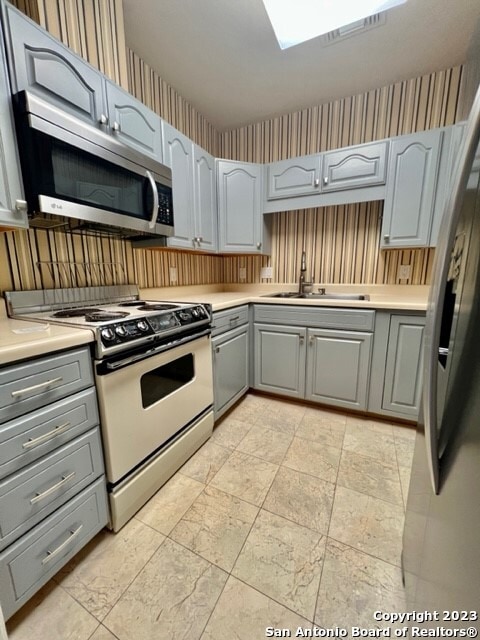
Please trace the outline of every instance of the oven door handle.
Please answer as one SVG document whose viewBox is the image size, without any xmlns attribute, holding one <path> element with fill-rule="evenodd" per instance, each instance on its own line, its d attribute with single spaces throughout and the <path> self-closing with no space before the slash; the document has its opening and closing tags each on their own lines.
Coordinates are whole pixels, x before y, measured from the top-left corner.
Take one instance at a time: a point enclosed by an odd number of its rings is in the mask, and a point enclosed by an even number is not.
<svg viewBox="0 0 480 640">
<path fill-rule="evenodd" d="M 108 370 L 113 371 L 158 354 L 187 343 L 204 336 L 210 335 L 211 329 L 209 328 L 202 331 L 186 337 L 177 339 L 170 342 L 150 349 L 140 354 L 135 355 L 113 362 L 107 362 L 106 366 Z"/>
</svg>

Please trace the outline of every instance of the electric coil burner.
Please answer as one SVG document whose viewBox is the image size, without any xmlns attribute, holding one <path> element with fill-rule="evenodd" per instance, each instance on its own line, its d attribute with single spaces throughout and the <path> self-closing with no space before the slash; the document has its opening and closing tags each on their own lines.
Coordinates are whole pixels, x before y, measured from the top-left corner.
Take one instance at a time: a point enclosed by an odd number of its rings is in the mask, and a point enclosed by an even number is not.
<svg viewBox="0 0 480 640">
<path fill-rule="evenodd" d="M 88 322 L 94 322 L 94 323 L 112 320 L 120 319 L 131 315 L 127 312 L 115 311 L 105 311 L 97 310 L 85 314 L 85 320 Z"/>
<path fill-rule="evenodd" d="M 55 312 L 52 317 L 55 318 L 72 318 L 85 316 L 93 313 L 100 312 L 100 308 L 85 308 L 79 307 L 81 308 L 75 308 L 67 309 Z"/>
</svg>

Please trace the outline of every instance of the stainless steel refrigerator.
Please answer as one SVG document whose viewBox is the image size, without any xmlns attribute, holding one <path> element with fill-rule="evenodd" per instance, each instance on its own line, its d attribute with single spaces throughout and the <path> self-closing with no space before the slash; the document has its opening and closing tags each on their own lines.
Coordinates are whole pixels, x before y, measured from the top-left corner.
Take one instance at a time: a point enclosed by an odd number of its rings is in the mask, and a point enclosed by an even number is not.
<svg viewBox="0 0 480 640">
<path fill-rule="evenodd" d="M 424 629 L 442 626 L 446 628 L 480 628 L 478 619 L 444 620 L 443 611 L 476 611 L 480 616 L 480 144 L 480 89 L 476 96 L 468 121 L 440 232 L 441 240 L 436 252 L 433 282 L 428 306 L 425 336 L 425 361 L 422 417 L 418 426 L 406 515 L 403 543 L 403 567 L 408 611 L 438 611 L 439 619 L 417 625 Z"/>
</svg>

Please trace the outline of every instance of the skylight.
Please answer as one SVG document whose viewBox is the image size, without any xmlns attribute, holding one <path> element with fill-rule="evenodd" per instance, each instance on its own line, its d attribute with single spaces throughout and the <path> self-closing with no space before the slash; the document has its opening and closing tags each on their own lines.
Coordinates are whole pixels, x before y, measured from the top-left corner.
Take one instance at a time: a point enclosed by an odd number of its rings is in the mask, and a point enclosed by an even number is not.
<svg viewBox="0 0 480 640">
<path fill-rule="evenodd" d="M 285 49 L 324 34 L 346 26 L 375 14 L 405 3 L 407 0 L 263 0 L 265 7 L 281 49 Z"/>
</svg>

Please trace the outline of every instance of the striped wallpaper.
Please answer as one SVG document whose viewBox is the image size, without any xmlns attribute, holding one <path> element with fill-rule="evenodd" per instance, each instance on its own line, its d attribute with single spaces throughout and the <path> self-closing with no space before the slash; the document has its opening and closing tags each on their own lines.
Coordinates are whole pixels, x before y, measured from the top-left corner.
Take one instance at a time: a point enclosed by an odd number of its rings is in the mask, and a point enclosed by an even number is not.
<svg viewBox="0 0 480 640">
<path fill-rule="evenodd" d="M 220 139 L 220 152 L 222 156 L 244 161 L 267 162 L 324 151 L 452 124 L 459 120 L 462 71 L 461 66 L 413 79 L 268 120 L 223 133 Z M 383 202 L 373 202 L 274 214 L 271 263 L 275 281 L 285 283 L 295 282 L 298 277 L 301 253 L 304 248 L 310 261 L 309 270 L 315 282 L 324 283 L 429 284 L 435 250 L 379 250 Z M 406 281 L 396 278 L 399 265 L 411 265 L 411 277 Z"/>
<path fill-rule="evenodd" d="M 135 53 L 125 48 L 122 0 L 14 0 L 14 4 L 197 143 L 216 156 L 256 162 L 267 162 L 450 124 L 458 120 L 462 67 L 457 67 L 324 104 L 223 133 L 219 132 Z M 129 242 L 116 238 L 77 236 L 41 230 L 0 233 L 0 260 L 3 267 L 0 271 L 0 290 L 10 290 L 90 284 L 96 277 L 93 268 L 90 274 L 79 267 L 70 271 L 65 267 L 37 266 L 37 262 L 120 263 L 125 267 L 102 274 L 110 282 L 136 282 L 143 287 L 169 285 L 169 267 L 177 266 L 178 284 L 205 284 L 245 282 L 260 282 L 260 267 L 272 265 L 275 281 L 287 283 L 297 281 L 301 251 L 305 248 L 313 280 L 320 283 L 396 283 L 399 264 L 410 264 L 412 268 L 411 284 L 429 283 L 434 250 L 379 250 L 381 202 L 273 214 L 272 256 L 212 256 L 172 250 L 133 250 Z M 240 279 L 239 268 L 246 268 L 246 280 Z"/>
</svg>

